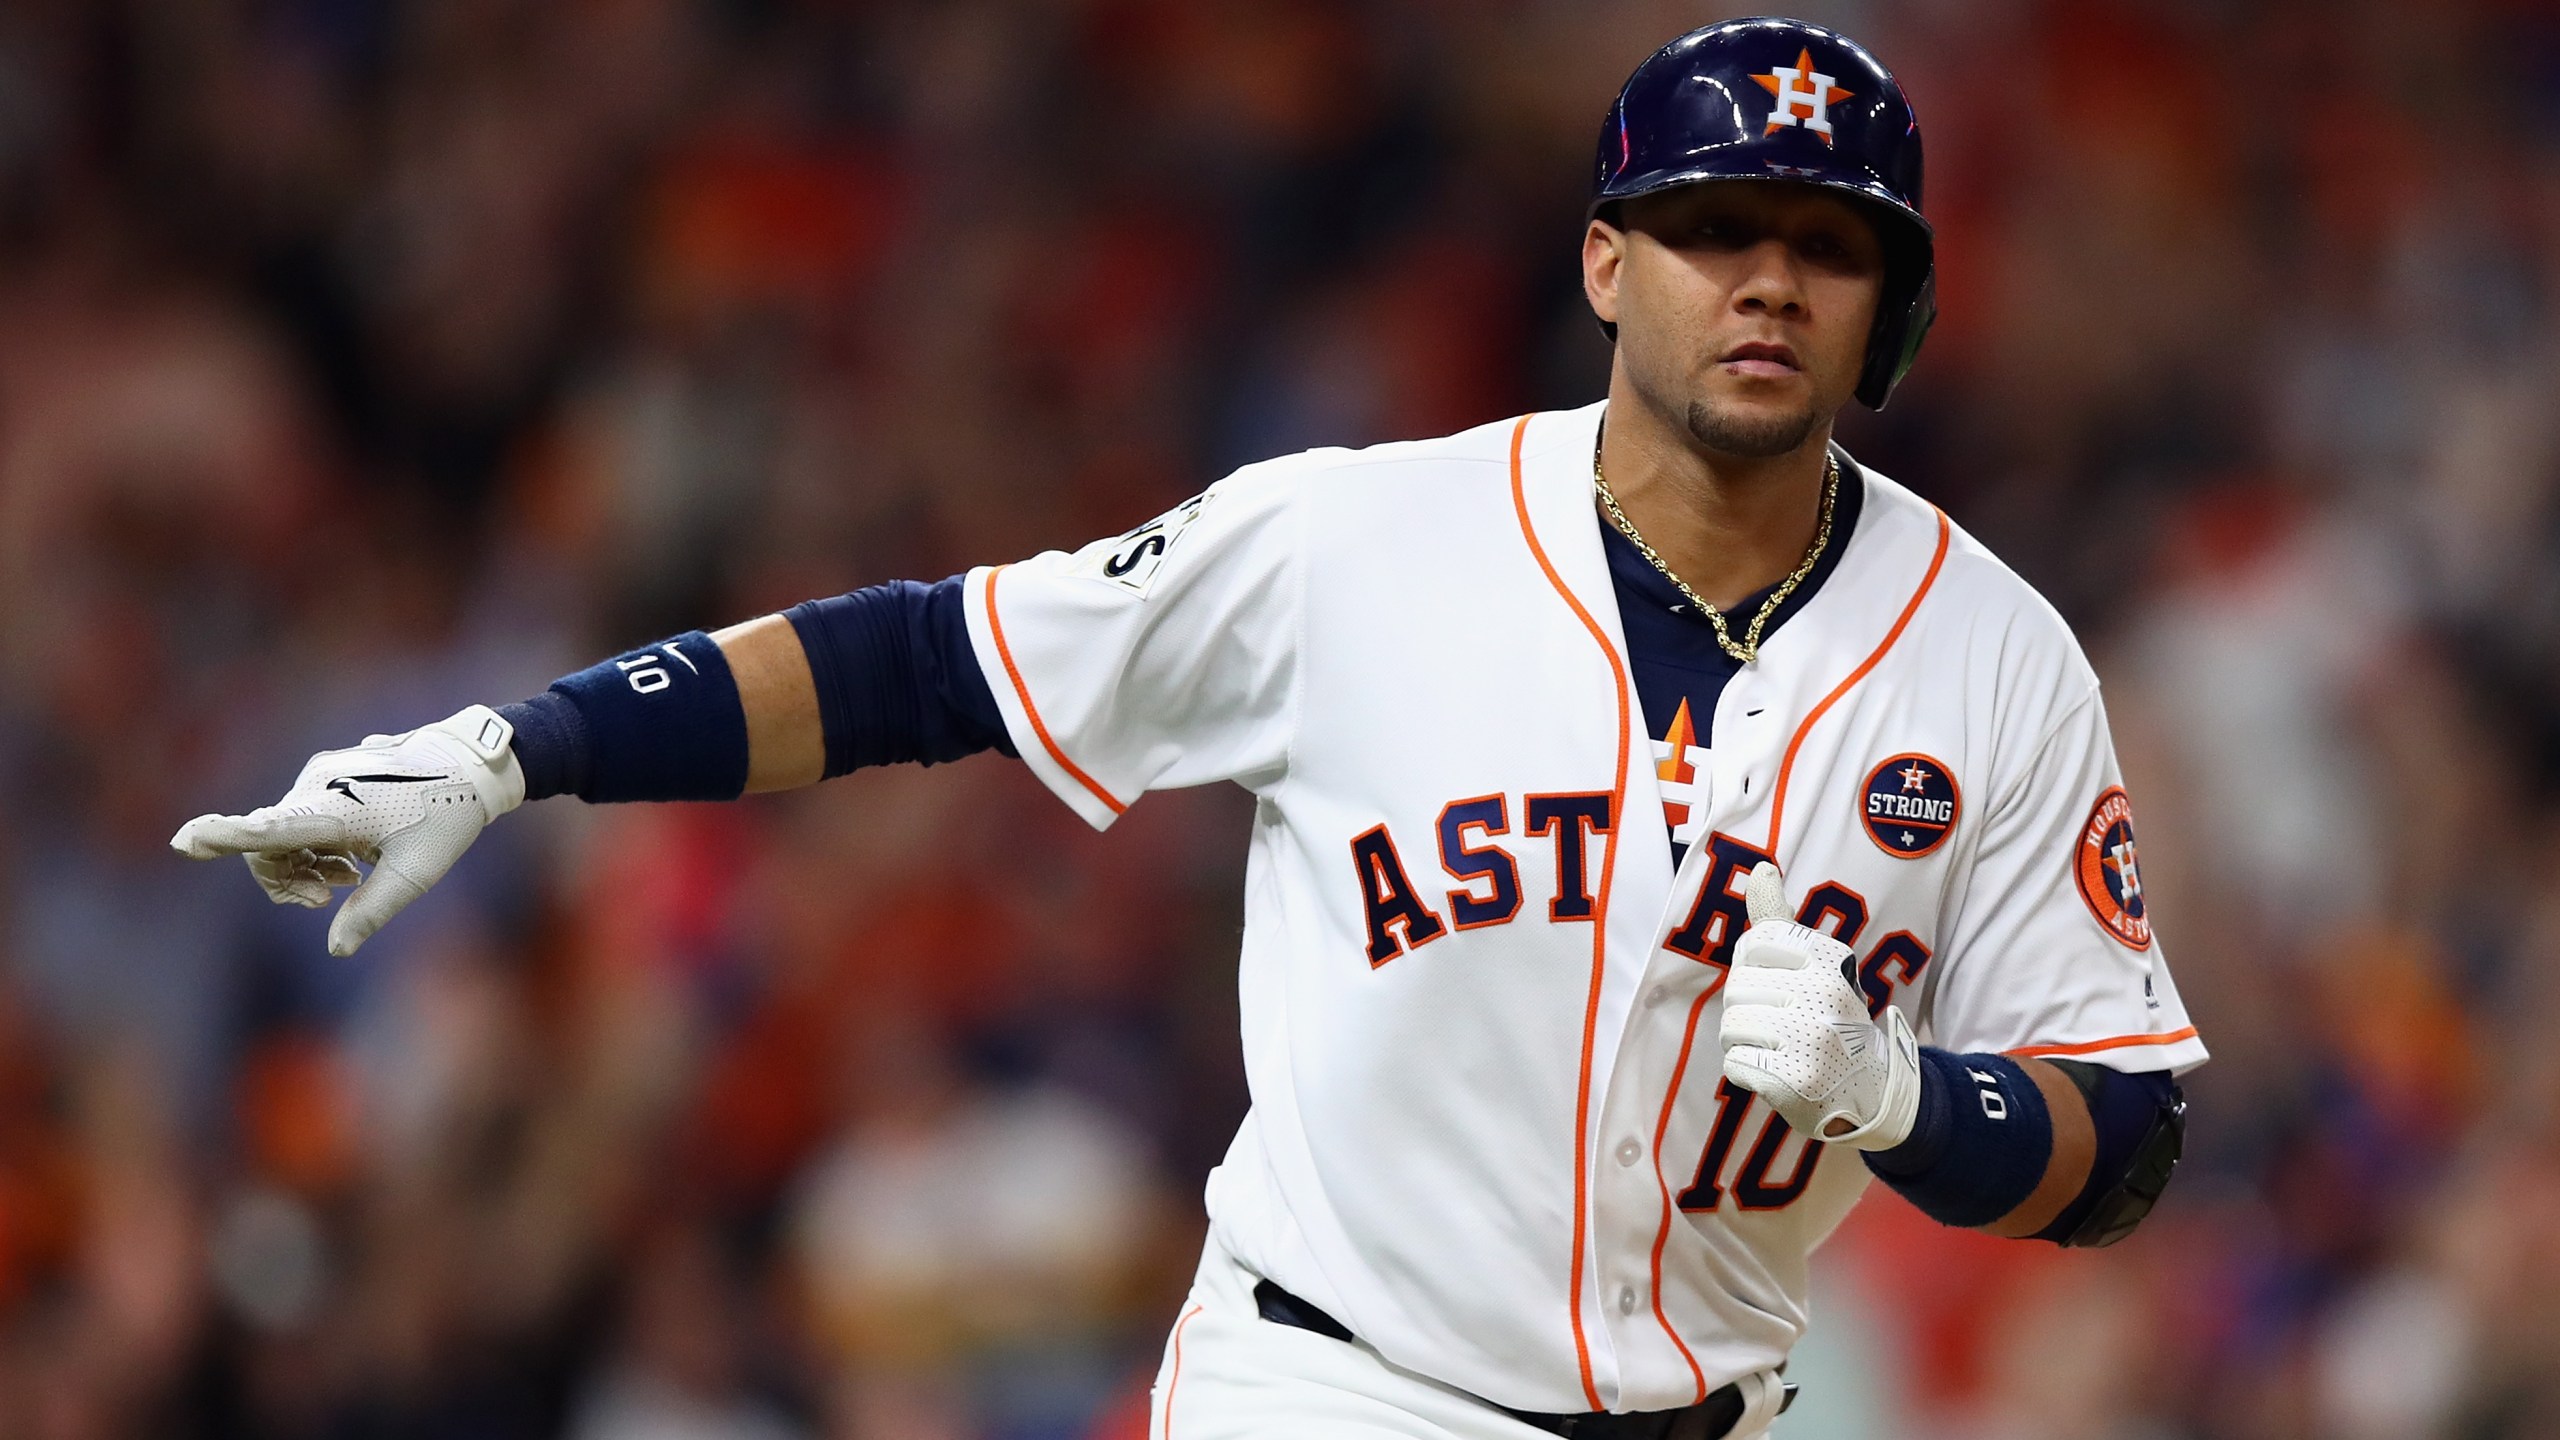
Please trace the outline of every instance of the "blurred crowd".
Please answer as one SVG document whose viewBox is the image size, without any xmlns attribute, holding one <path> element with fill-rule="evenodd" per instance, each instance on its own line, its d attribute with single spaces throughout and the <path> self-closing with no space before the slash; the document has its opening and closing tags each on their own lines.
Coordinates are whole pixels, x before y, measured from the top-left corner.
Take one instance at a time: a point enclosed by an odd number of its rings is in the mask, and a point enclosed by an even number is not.
<svg viewBox="0 0 2560 1440">
<path fill-rule="evenodd" d="M 1158 795 L 1097 838 L 1002 757 L 868 774 L 731 807 L 533 807 L 491 832 L 447 883 L 350 962 L 322 952 L 323 915 L 269 907 L 239 869 L 171 858 L 177 822 L 277 794 L 308 751 L 527 693 L 604 652 L 896 576 L 931 577 L 1125 529 L 1241 462 L 1302 447 L 1425 435 L 1600 394 L 1608 360 L 1573 269 L 1592 136 L 1618 79 L 1656 43 L 1729 11 L 1611 0 L 10 0 L 0 7 L 0 968 L 0 1437 L 1127 1440 L 1199 1242 L 1199 1186 L 1243 1107 L 1231 971 L 1247 803 L 1229 791 Z M 1846 422 L 1853 450 L 1948 507 L 2067 611 L 2106 678 L 2165 946 L 2217 1060 L 2193 1078 L 2189 1161 L 2143 1233 L 2101 1254 L 1945 1232 L 1879 1191 L 1826 1251 L 1806 1402 L 1778 1433 L 1932 1440 L 2532 1440 L 2560 1429 L 2560 779 L 2560 15 L 2544 0 L 1876 0 L 1814 5 L 1898 69 L 1927 127 L 1944 318 L 1892 408 Z"/>
</svg>

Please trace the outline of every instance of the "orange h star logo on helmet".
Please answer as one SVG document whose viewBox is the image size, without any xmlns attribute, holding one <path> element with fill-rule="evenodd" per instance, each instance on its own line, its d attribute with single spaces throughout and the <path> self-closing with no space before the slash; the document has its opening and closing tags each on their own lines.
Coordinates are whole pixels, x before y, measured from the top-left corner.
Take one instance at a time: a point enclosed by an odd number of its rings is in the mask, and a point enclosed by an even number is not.
<svg viewBox="0 0 2560 1440">
<path fill-rule="evenodd" d="M 1852 92 L 1834 84 L 1834 77 L 1814 71 L 1809 49 L 1801 49 L 1796 67 L 1774 67 L 1769 74 L 1749 77 L 1777 99 L 1763 134 L 1772 134 L 1781 128 L 1798 125 L 1819 135 L 1827 146 L 1833 144 L 1833 128 L 1828 119 L 1828 104 L 1851 97 Z"/>
</svg>

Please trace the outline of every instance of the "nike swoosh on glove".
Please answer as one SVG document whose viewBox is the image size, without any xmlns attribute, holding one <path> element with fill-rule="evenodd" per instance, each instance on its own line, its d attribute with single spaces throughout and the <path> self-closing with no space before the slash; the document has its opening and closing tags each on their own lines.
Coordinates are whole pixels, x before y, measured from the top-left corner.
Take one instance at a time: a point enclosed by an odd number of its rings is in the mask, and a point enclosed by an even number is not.
<svg viewBox="0 0 2560 1440">
<path fill-rule="evenodd" d="M 511 748 L 512 726 L 494 710 L 476 704 L 442 721 L 396 736 L 372 735 L 357 747 L 320 752 L 308 761 L 291 788 L 276 802 L 243 815 L 205 815 L 186 822 L 171 839 L 172 848 L 192 860 L 242 854 L 259 885 L 275 903 L 317 908 L 326 905 L 336 887 L 356 886 L 329 926 L 329 953 L 347 956 L 443 876 L 485 826 L 523 802 L 524 782 Z"/>
<path fill-rule="evenodd" d="M 1899 1010 L 1888 1006 L 1882 1025 L 1869 1016 L 1864 998 L 1853 982 L 1854 953 L 1838 940 L 1793 921 L 1778 867 L 1765 861 L 1755 868 L 1745 887 L 1751 925 L 1733 948 L 1720 1032 L 1726 1077 L 1762 1096 L 1796 1132 L 1864 1150 L 1886 1150 L 1908 1138 L 1917 1114 L 1922 1079 L 1915 1038 Z"/>
</svg>

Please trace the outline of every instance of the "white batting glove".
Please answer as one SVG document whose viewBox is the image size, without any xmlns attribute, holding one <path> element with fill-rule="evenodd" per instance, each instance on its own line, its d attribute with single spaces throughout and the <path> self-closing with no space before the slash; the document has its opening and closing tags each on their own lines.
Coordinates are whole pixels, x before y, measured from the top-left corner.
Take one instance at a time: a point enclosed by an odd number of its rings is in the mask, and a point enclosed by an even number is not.
<svg viewBox="0 0 2560 1440">
<path fill-rule="evenodd" d="M 243 854 L 254 877 L 273 902 L 315 908 L 328 904 L 334 887 L 357 887 L 331 923 L 327 943 L 331 955 L 347 956 L 444 875 L 484 827 L 522 802 L 525 782 L 511 749 L 512 726 L 491 708 L 476 704 L 440 722 L 396 736 L 373 735 L 354 748 L 321 752 L 308 761 L 291 789 L 275 804 L 238 816 L 204 815 L 182 825 L 169 843 L 181 854 L 196 860 Z M 373 866 L 370 876 L 357 871 L 358 861 Z"/>
<path fill-rule="evenodd" d="M 1869 1016 L 1864 999 L 1851 979 L 1849 946 L 1793 921 L 1777 865 L 1762 862 L 1745 886 L 1751 924 L 1732 951 L 1721 1030 L 1726 1077 L 1762 1096 L 1797 1133 L 1864 1150 L 1886 1150 L 1907 1139 L 1916 1118 L 1922 1082 L 1916 1040 L 1899 1010 L 1888 1006 L 1882 1026 Z"/>
</svg>

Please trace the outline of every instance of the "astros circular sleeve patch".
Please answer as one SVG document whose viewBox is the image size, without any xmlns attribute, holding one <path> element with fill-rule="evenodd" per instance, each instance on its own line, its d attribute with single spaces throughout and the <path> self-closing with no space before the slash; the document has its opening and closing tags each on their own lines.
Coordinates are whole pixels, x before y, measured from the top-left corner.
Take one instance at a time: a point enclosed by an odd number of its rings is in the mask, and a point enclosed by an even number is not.
<svg viewBox="0 0 2560 1440">
<path fill-rule="evenodd" d="M 1913 860 L 1934 852 L 1952 832 L 1961 812 L 1961 796 L 1951 770 L 1930 756 L 1907 752 L 1887 759 L 1870 772 L 1860 794 L 1860 818 L 1870 838 L 1889 854 Z"/>
<path fill-rule="evenodd" d="M 2079 892 L 2101 926 L 2117 941 L 2136 950 L 2147 949 L 2153 940 L 2141 883 L 2129 799 L 2121 786 L 2111 786 L 2099 795 L 2076 841 L 2073 865 Z"/>
</svg>

